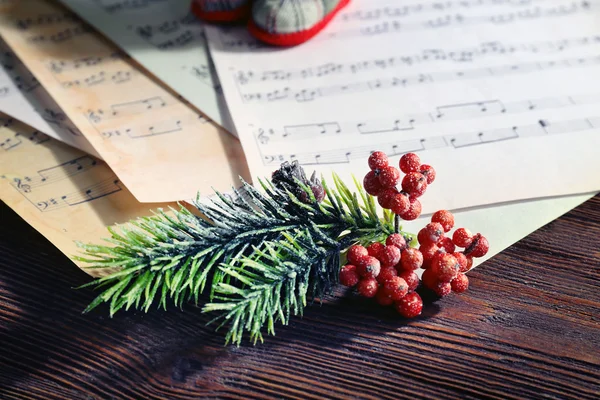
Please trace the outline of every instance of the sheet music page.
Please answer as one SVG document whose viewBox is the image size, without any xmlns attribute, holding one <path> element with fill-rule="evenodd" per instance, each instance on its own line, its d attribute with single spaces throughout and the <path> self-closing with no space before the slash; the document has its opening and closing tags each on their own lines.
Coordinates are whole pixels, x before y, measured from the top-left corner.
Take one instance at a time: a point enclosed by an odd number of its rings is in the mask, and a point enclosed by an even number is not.
<svg viewBox="0 0 600 400">
<path fill-rule="evenodd" d="M 233 127 L 218 80 L 210 61 L 202 24 L 190 11 L 190 0 L 59 0 L 101 32 L 138 62 L 218 124 L 235 135 Z"/>
<path fill-rule="evenodd" d="M 68 257 L 80 254 L 74 241 L 101 244 L 109 235 L 106 227 L 125 223 L 136 218 L 150 215 L 150 211 L 176 204 L 143 203 L 138 202 L 104 162 L 42 134 L 30 135 L 32 128 L 18 122 L 14 122 L 0 129 L 0 143 L 11 143 L 0 147 L 0 198 L 28 223 L 43 235 Z M 527 235 L 590 198 L 593 195 L 578 195 L 490 207 L 456 213 L 457 223 L 469 227 L 475 232 L 484 232 L 491 244 L 490 252 L 481 260 L 488 259 Z M 108 274 L 109 270 L 87 269 L 83 263 L 73 262 L 90 275 L 97 276 Z M 415 232 L 425 223 L 422 219 L 404 224 L 407 230 Z M 7 116 L 0 114 L 0 119 Z"/>
<path fill-rule="evenodd" d="M 0 111 L 27 124 L 43 133 L 95 156 L 101 157 L 82 134 L 64 114 L 58 106 L 36 79 L 10 50 L 4 42 L 0 40 Z"/>
<path fill-rule="evenodd" d="M 454 209 L 524 199 L 600 190 L 600 134 L 600 79 L 600 5 L 599 1 L 548 0 L 474 0 L 414 2 L 379 0 L 352 2 L 319 36 L 298 47 L 280 49 L 262 46 L 243 29 L 206 26 L 211 53 L 253 176 L 267 176 L 284 161 L 294 160 L 329 177 L 331 170 L 361 179 L 368 170 L 366 160 L 371 151 L 380 150 L 392 155 L 395 163 L 404 152 L 417 151 L 424 163 L 434 165 L 439 175 L 422 202 L 424 214 L 441 208 Z"/>
<path fill-rule="evenodd" d="M 47 1 L 32 0 L 25 3 L 17 1 L 3 11 L 0 26 L 0 33 L 13 50 L 120 179 L 140 202 L 161 202 L 194 199 L 199 190 L 202 195 L 212 194 L 214 189 L 228 192 L 232 186 L 239 186 L 239 176 L 248 177 L 247 167 L 239 141 L 211 122 L 177 96 L 146 75 L 143 70 L 72 14 Z"/>
<path fill-rule="evenodd" d="M 90 155 L 42 134 L 31 136 L 31 127 L 16 121 L 12 124 L 0 128 L 0 143 L 11 143 L 11 146 L 0 146 L 0 194 L 3 201 L 65 254 L 70 257 L 81 254 L 74 241 L 89 242 L 101 244 L 108 235 L 107 227 L 117 224 L 121 224 L 138 217 L 150 215 L 150 210 L 177 204 L 139 203 L 104 162 Z M 88 274 L 97 276 L 109 272 L 96 269 L 84 269 Z M 75 262 L 82 270 L 85 265 Z M 3 119 L 7 116 L 0 114 Z"/>
</svg>

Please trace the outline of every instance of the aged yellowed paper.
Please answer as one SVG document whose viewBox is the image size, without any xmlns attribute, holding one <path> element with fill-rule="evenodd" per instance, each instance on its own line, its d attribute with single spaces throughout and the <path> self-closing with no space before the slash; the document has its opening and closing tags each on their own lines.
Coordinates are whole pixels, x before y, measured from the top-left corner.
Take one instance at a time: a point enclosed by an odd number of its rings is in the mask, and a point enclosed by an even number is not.
<svg viewBox="0 0 600 400">
<path fill-rule="evenodd" d="M 136 199 L 142 202 L 156 202 L 186 200 L 195 197 L 197 191 L 210 196 L 212 188 L 225 191 L 238 184 L 240 175 L 249 180 L 249 174 L 241 147 L 237 139 L 208 120 L 200 113 L 152 78 L 146 75 L 145 71 L 66 9 L 49 1 L 30 0 L 6 2 L 0 13 L 0 33 L 11 48 L 111 168 Z"/>
<path fill-rule="evenodd" d="M 0 196 L 3 201 L 65 254 L 69 257 L 80 254 L 75 241 L 102 244 L 103 238 L 109 237 L 108 226 L 124 223 L 137 217 L 150 215 L 152 209 L 177 205 L 173 203 L 151 204 L 138 202 L 109 167 L 99 159 L 40 133 L 32 136 L 30 127 L 16 121 L 13 124 L 0 128 L 0 141 L 11 143 L 11 147 L 0 148 Z M 85 269 L 85 265 L 75 261 L 78 266 L 91 275 L 96 276 L 108 274 L 109 270 Z"/>
</svg>

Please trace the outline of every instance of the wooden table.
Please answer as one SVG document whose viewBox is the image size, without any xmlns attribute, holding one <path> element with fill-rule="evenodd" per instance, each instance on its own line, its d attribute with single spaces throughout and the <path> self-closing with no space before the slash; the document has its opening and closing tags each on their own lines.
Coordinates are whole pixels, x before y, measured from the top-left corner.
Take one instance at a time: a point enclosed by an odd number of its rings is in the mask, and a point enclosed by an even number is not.
<svg viewBox="0 0 600 400">
<path fill-rule="evenodd" d="M 600 195 L 499 254 L 470 273 L 471 287 L 467 295 L 453 295 L 426 309 L 422 317 L 406 323 L 398 319 L 394 311 L 370 306 L 362 299 L 338 296 L 306 310 L 305 317 L 277 330 L 277 335 L 256 346 L 223 347 L 223 335 L 204 325 L 209 318 L 191 304 L 182 311 L 119 314 L 110 320 L 105 307 L 85 316 L 80 313 L 96 294 L 90 289 L 74 290 L 90 279 L 41 236 L 1 203 L 0 263 L 0 399 L 111 399 L 284 398 L 315 399 L 338 398 L 401 399 L 405 398 L 600 399 Z"/>
</svg>

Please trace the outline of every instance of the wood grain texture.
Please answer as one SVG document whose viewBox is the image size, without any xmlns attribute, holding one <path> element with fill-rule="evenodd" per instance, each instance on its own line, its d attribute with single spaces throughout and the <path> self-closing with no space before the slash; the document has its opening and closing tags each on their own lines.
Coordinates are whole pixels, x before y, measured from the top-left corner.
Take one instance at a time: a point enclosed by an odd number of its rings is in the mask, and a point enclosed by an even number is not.
<svg viewBox="0 0 600 400">
<path fill-rule="evenodd" d="M 80 313 L 96 295 L 91 289 L 73 289 L 90 279 L 2 203 L 0 213 L 0 398 L 5 399 L 171 399 L 224 398 L 230 399 L 273 398 L 319 399 L 330 398 L 394 399 L 414 398 L 573 399 L 600 399 L 600 195 L 596 197 L 493 258 L 470 273 L 471 287 L 467 295 L 453 295 L 425 309 L 423 316 L 409 322 L 400 321 L 393 310 L 378 307 L 340 291 L 321 306 L 308 307 L 304 318 L 294 318 L 289 326 L 277 328 L 277 335 L 256 346 L 223 347 L 223 335 L 204 325 L 209 319 L 191 304 L 180 310 L 121 313 L 111 319 L 103 306 L 87 316 Z"/>
</svg>

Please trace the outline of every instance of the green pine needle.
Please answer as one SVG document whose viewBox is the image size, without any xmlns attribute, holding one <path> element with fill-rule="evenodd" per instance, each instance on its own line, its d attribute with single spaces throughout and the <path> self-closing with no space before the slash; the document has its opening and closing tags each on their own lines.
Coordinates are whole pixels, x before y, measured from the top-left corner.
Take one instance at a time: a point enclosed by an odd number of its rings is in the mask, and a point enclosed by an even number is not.
<svg viewBox="0 0 600 400">
<path fill-rule="evenodd" d="M 215 320 L 227 327 L 226 342 L 239 345 L 247 332 L 252 343 L 263 340 L 263 333 L 275 334 L 275 323 L 287 324 L 291 315 L 301 315 L 309 297 L 313 300 L 325 296 L 337 282 L 343 252 L 352 244 L 382 241 L 394 231 L 394 215 L 385 209 L 381 217 L 373 197 L 364 192 L 359 182 L 354 179 L 357 190 L 354 194 L 335 173 L 332 187 L 321 181 L 326 194 L 325 200 L 318 203 L 309 185 L 296 179 L 297 191 L 293 193 L 266 181 L 259 181 L 262 192 L 242 180 L 242 187 L 230 196 L 218 192 L 215 199 L 204 203 L 198 197 L 194 204 L 202 218 L 181 205 L 176 209 L 170 208 L 169 214 L 160 208 L 154 215 L 137 219 L 123 226 L 109 228 L 108 246 L 93 244 L 79 244 L 84 254 L 74 258 L 87 264 L 89 268 L 105 268 L 114 272 L 82 287 L 94 286 L 104 289 L 83 312 L 89 312 L 103 303 L 108 304 L 111 317 L 120 310 L 136 309 L 148 312 L 153 306 L 167 309 L 169 303 L 180 308 L 187 302 L 194 301 L 197 305 L 208 285 L 210 301 L 203 306 L 203 312 L 215 314 Z M 306 194 L 304 203 L 297 195 L 302 192 Z M 406 237 L 414 242 L 414 236 L 402 232 Z"/>
</svg>

